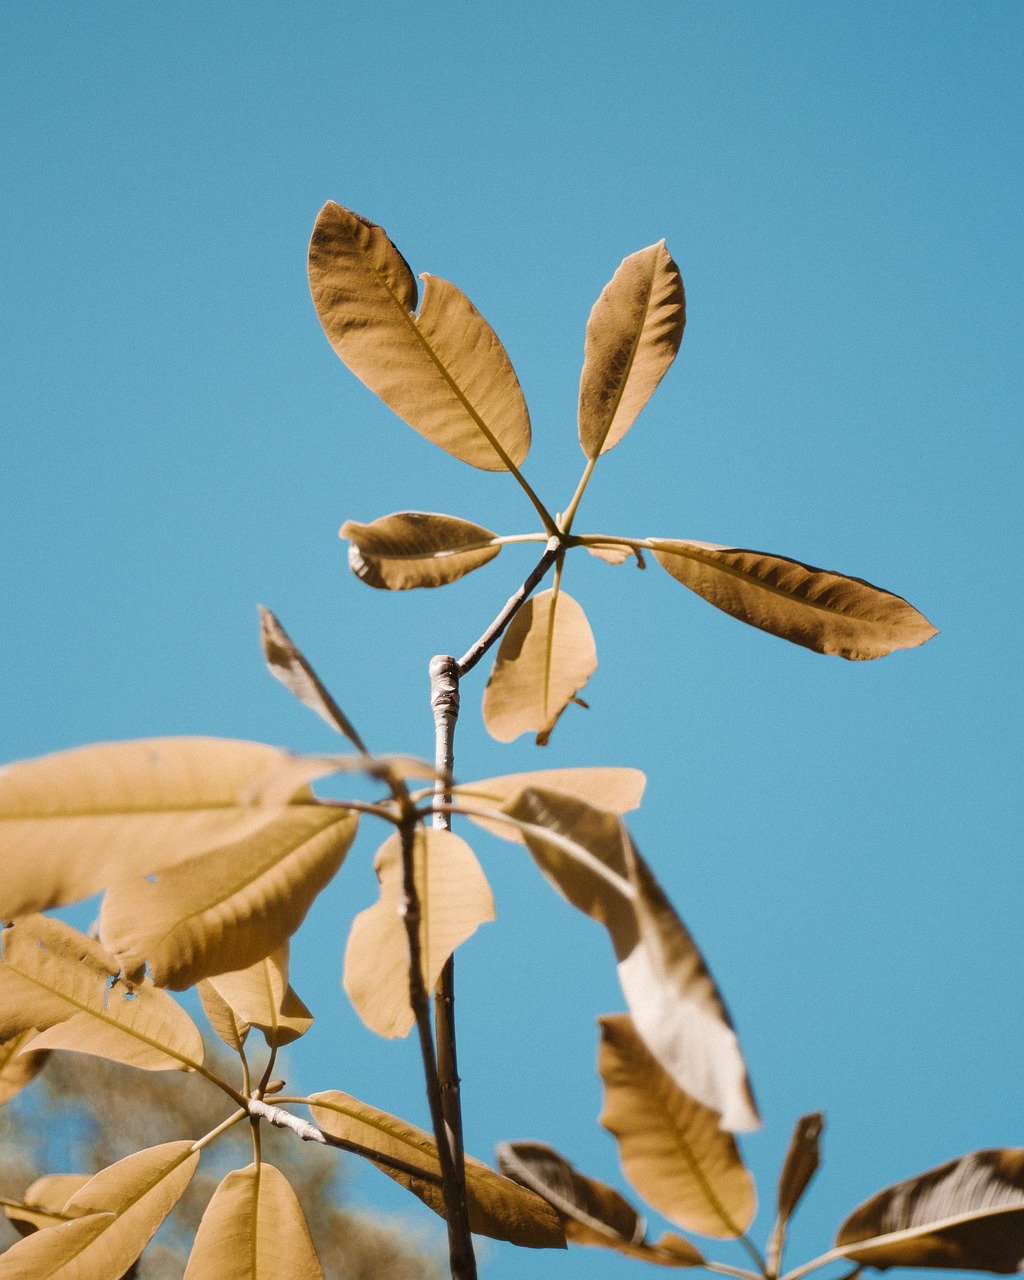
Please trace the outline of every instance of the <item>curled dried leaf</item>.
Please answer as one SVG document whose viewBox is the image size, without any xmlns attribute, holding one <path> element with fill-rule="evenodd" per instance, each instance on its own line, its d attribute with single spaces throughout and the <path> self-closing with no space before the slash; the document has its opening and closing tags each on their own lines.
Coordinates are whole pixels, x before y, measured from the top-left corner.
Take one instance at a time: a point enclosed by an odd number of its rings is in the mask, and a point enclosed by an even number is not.
<svg viewBox="0 0 1024 1280">
<path fill-rule="evenodd" d="M 495 535 L 478 524 L 441 514 L 406 511 L 383 517 L 367 525 L 348 520 L 340 529 L 340 536 L 349 540 L 349 564 L 353 573 L 369 586 L 389 590 L 438 587 L 454 581 L 496 557 L 502 547 L 494 544 Z"/>
<path fill-rule="evenodd" d="M 288 962 L 289 948 L 287 942 L 266 957 L 243 970 L 222 973 L 205 981 L 229 1008 L 238 1027 L 255 1027 L 263 1033 L 269 1046 L 283 1046 L 301 1037 L 312 1026 L 313 1016 L 288 983 Z"/>
</svg>

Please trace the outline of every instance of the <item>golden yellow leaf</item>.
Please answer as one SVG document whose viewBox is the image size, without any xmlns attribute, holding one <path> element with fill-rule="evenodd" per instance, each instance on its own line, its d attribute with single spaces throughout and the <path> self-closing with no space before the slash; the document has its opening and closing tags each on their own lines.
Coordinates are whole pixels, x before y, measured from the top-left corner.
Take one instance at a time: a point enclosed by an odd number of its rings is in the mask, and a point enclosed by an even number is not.
<svg viewBox="0 0 1024 1280">
<path fill-rule="evenodd" d="M 119 1280 L 145 1247 L 187 1187 L 200 1157 L 187 1140 L 142 1150 L 97 1173 L 70 1197 L 60 1212 L 72 1220 L 40 1230 L 17 1243 L 0 1258 L 0 1280 Z"/>
<path fill-rule="evenodd" d="M 931 623 L 905 600 L 864 581 L 809 566 L 781 556 L 699 542 L 648 538 L 657 561 L 678 581 L 716 607 L 746 623 L 817 652 L 857 660 L 878 658 L 898 649 L 917 647 L 938 633 Z"/>
<path fill-rule="evenodd" d="M 972 1153 L 887 1188 L 864 1203 L 843 1222 L 836 1239 L 836 1250 L 855 1262 L 881 1270 L 896 1266 L 971 1270 L 1008 1274 L 1024 1269 L 1024 1149 L 989 1149 Z"/>
<path fill-rule="evenodd" d="M 262 1031 L 269 1046 L 281 1046 L 292 1042 L 305 1033 L 313 1023 L 312 1015 L 288 983 L 288 944 L 285 943 L 269 955 L 246 969 L 217 975 L 206 980 L 234 1013 L 239 1025 L 253 1026 Z"/>
<path fill-rule="evenodd" d="M 72 902 L 96 893 L 117 879 L 160 871 L 199 854 L 243 841 L 274 822 L 303 824 L 304 807 L 285 803 L 310 780 L 307 762 L 289 795 L 263 800 L 260 788 L 298 758 L 276 748 L 258 743 L 207 738 L 170 738 L 92 745 L 6 766 L 0 772 L 0 837 L 4 850 L 4 873 L 0 887 L 0 918 L 12 918 Z M 334 769 L 314 761 L 314 776 Z"/>
<path fill-rule="evenodd" d="M 313 900 L 337 872 L 355 836 L 358 820 L 352 811 L 327 804 L 311 803 L 281 807 L 272 821 L 241 839 L 147 877 L 121 881 L 110 887 L 101 908 L 100 933 L 105 946 L 130 970 L 146 961 L 157 985 L 182 990 L 206 976 L 246 968 L 276 949 L 300 926 Z"/>
<path fill-rule="evenodd" d="M 437 587 L 452 582 L 493 559 L 502 548 L 492 543 L 496 535 L 474 523 L 443 514 L 406 511 L 382 517 L 367 525 L 348 520 L 340 529 L 340 536 L 349 540 L 348 560 L 352 572 L 370 586 L 390 590 Z"/>
<path fill-rule="evenodd" d="M 619 544 L 610 544 L 599 546 L 586 545 L 586 550 L 594 557 L 615 566 L 623 564 L 633 553 L 630 547 Z"/>
<path fill-rule="evenodd" d="M 363 1147 L 371 1161 L 373 1152 L 412 1167 L 407 1173 L 378 1162 L 376 1167 L 415 1194 L 436 1213 L 444 1217 L 437 1146 L 432 1136 L 411 1124 L 336 1090 L 311 1095 L 310 1108 L 316 1122 L 331 1137 Z M 485 1163 L 466 1155 L 466 1178 L 470 1228 L 475 1233 L 530 1248 L 565 1248 L 565 1237 L 556 1211 L 539 1196 L 489 1168 Z"/>
<path fill-rule="evenodd" d="M 605 1105 L 599 1122 L 616 1137 L 625 1176 L 648 1202 L 671 1221 L 687 1229 L 716 1238 L 733 1238 L 743 1233 L 752 1222 L 757 1204 L 753 1180 L 743 1163 L 733 1137 L 719 1128 L 718 1115 L 683 1092 L 656 1061 L 626 1014 L 599 1018 L 602 1036 L 598 1066 L 605 1088 Z"/>
<path fill-rule="evenodd" d="M 380 900 L 355 918 L 345 953 L 344 987 L 362 1021 L 378 1034 L 390 1038 L 407 1035 L 414 1021 L 409 992 L 409 950 L 405 924 L 398 911 L 404 894 L 400 835 L 391 836 L 376 853 L 375 866 L 381 890 Z M 480 865 L 467 842 L 448 831 L 419 828 L 415 833 L 414 862 L 416 888 L 421 908 L 421 940 L 423 976 L 427 991 L 433 988 L 447 959 L 482 923 L 494 919 L 494 898 Z"/>
<path fill-rule="evenodd" d="M 484 692 L 483 715 L 487 729 L 496 740 L 506 743 L 527 732 L 537 733 L 539 746 L 545 744 L 560 715 L 597 668 L 596 649 L 592 632 L 582 607 L 564 591 L 546 590 L 528 600 L 513 619 L 501 641 L 496 661 Z"/>
<path fill-rule="evenodd" d="M 620 814 L 639 808 L 646 784 L 646 777 L 639 769 L 599 766 L 534 771 L 485 779 L 475 782 L 457 784 L 453 789 L 455 798 L 471 809 L 501 812 L 504 805 L 519 792 L 529 788 L 563 792 Z M 471 815 L 471 820 L 494 834 L 510 841 L 522 843 L 522 834 L 507 822 Z"/>
<path fill-rule="evenodd" d="M 38 1033 L 36 1027 L 30 1027 L 4 1040 L 0 1040 L 0 1105 L 6 1103 L 31 1081 L 41 1068 L 47 1057 L 45 1052 L 26 1051 Z"/>
<path fill-rule="evenodd" d="M 301 1206 L 285 1176 L 274 1166 L 264 1161 L 258 1168 L 254 1165 L 228 1173 L 215 1191 L 202 1218 L 184 1275 L 184 1280 L 323 1280 L 323 1274 Z"/>
<path fill-rule="evenodd" d="M 63 1212 L 64 1205 L 70 1197 L 89 1181 L 91 1175 L 68 1174 L 44 1175 L 32 1182 L 23 1194 L 23 1203 L 18 1206 L 5 1203 L 4 1212 L 22 1236 L 67 1221 L 76 1215 L 68 1215 Z"/>
<path fill-rule="evenodd" d="M 318 215 L 309 250 L 309 280 L 316 311 L 333 349 L 352 372 L 410 426 L 460 460 L 487 471 L 511 470 L 525 459 L 530 443 L 530 419 L 516 375 L 497 336 L 472 304 L 455 286 L 434 276 L 424 276 L 424 296 L 418 316 L 414 316 L 418 290 L 409 268 L 382 228 L 330 201 Z"/>
<path fill-rule="evenodd" d="M 196 986 L 205 1013 L 215 1032 L 224 1043 L 237 1052 L 243 1048 L 250 1026 L 240 1018 L 212 985 L 209 979 L 202 979 Z"/>
<path fill-rule="evenodd" d="M 63 922 L 42 915 L 19 919 L 0 933 L 0 1039 L 15 1035 L 30 1026 L 43 1028 L 31 1044 L 38 1049 L 62 1049 L 92 1054 L 148 1070 L 191 1069 L 203 1061 L 203 1044 L 199 1031 L 187 1014 L 167 993 L 156 989 L 148 978 L 139 983 L 122 976 L 119 963 L 98 944 Z"/>
<path fill-rule="evenodd" d="M 685 326 L 685 293 L 678 269 L 662 241 L 626 258 L 598 299 L 588 320 L 579 403 L 579 436 L 586 458 L 593 459 L 613 448 L 628 431 L 676 356 Z"/>
<path fill-rule="evenodd" d="M 740 1046 L 726 1008 L 696 944 L 632 842 L 619 816 L 565 793 L 524 790 L 504 807 L 509 816 L 528 825 L 523 832 L 526 846 L 546 877 L 569 902 L 607 928 L 616 954 L 619 979 L 639 1034 L 679 1087 L 719 1114 L 725 1130 L 753 1129 L 759 1125 Z"/>
</svg>

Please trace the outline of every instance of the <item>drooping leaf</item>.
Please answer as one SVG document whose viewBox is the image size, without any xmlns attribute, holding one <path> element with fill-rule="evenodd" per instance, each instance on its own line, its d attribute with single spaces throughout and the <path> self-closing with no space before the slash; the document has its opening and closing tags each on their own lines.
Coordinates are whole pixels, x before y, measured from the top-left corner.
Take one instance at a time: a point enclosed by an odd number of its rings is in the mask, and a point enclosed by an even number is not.
<svg viewBox="0 0 1024 1280">
<path fill-rule="evenodd" d="M 349 565 L 353 573 L 369 586 L 389 590 L 437 587 L 451 582 L 494 559 L 502 547 L 492 544 L 496 535 L 479 525 L 447 515 L 408 511 L 383 517 L 367 525 L 348 520 L 340 529 L 340 536 L 349 540 Z"/>
<path fill-rule="evenodd" d="M 227 1002 L 212 985 L 209 979 L 202 979 L 196 986 L 204 1011 L 214 1030 L 221 1040 L 236 1052 L 242 1051 L 250 1026 L 238 1016 Z"/>
<path fill-rule="evenodd" d="M 28 1235 L 35 1231 L 67 1221 L 78 1215 L 68 1215 L 63 1212 L 64 1206 L 71 1196 L 89 1181 L 91 1175 L 69 1174 L 44 1175 L 36 1180 L 24 1191 L 21 1206 L 6 1204 L 3 1211 L 21 1235 Z"/>
<path fill-rule="evenodd" d="M 371 1160 L 373 1152 L 411 1167 L 406 1173 L 378 1162 L 379 1169 L 415 1194 L 436 1213 L 444 1217 L 437 1146 L 432 1136 L 411 1124 L 336 1090 L 311 1095 L 310 1106 L 316 1123 L 331 1137 L 363 1147 Z M 565 1248 L 565 1236 L 557 1213 L 547 1202 L 533 1192 L 502 1176 L 484 1163 L 466 1155 L 466 1178 L 470 1228 L 473 1232 L 529 1248 Z"/>
<path fill-rule="evenodd" d="M 638 1032 L 662 1067 L 685 1092 L 719 1114 L 725 1131 L 751 1130 L 760 1124 L 750 1089 L 742 1053 L 727 1010 L 697 946 L 633 844 L 618 816 L 565 794 L 534 789 L 523 791 L 504 807 L 510 817 L 531 825 L 523 832 L 526 846 L 546 877 L 571 904 L 606 927 L 615 950 L 619 979 Z"/>
<path fill-rule="evenodd" d="M 323 1273 L 301 1207 L 289 1182 L 276 1167 L 264 1161 L 258 1168 L 254 1165 L 228 1173 L 215 1191 L 202 1218 L 184 1275 L 184 1280 L 323 1280 Z"/>
<path fill-rule="evenodd" d="M 598 1066 L 605 1088 L 605 1102 L 600 1121 L 616 1138 L 625 1175 L 645 1199 L 668 1219 L 687 1229 L 715 1238 L 733 1238 L 743 1233 L 753 1220 L 757 1202 L 752 1178 L 743 1163 L 732 1135 L 720 1129 L 717 1114 L 682 1091 L 655 1059 L 626 1014 L 599 1018 L 602 1036 Z"/>
<path fill-rule="evenodd" d="M 354 838 L 358 823 L 357 815 L 343 807 L 312 803 L 282 807 L 277 818 L 247 837 L 150 876 L 121 881 L 108 890 L 100 913 L 100 935 L 105 945 L 129 970 L 146 961 L 157 985 L 181 990 L 213 974 L 247 968 L 282 945 L 299 927 L 315 897 L 336 874 Z"/>
<path fill-rule="evenodd" d="M 351 742 L 362 752 L 364 748 L 361 738 L 320 680 L 313 668 L 295 645 L 277 618 L 271 611 L 260 604 L 261 640 L 264 656 L 271 673 L 301 701 Z"/>
<path fill-rule="evenodd" d="M 42 1029 L 32 1042 L 33 1049 L 61 1049 L 87 1053 L 148 1070 L 191 1069 L 203 1062 L 203 1045 L 200 1033 L 185 1011 L 167 993 L 156 989 L 148 978 L 136 983 L 121 975 L 119 963 L 98 944 L 61 921 L 43 916 L 22 917 L 0 933 L 0 1039 L 19 1034 L 29 1026 Z"/>
<path fill-rule="evenodd" d="M 171 738 L 92 745 L 6 766 L 0 772 L 0 838 L 4 852 L 4 874 L 0 883 L 0 919 L 7 919 L 66 904 L 105 889 L 116 879 L 158 872 L 197 855 L 242 842 L 274 823 L 282 836 L 291 824 L 302 830 L 309 817 L 305 805 L 286 803 L 318 773 L 330 772 L 333 767 L 305 760 L 290 795 L 263 797 L 266 782 L 301 758 L 261 743 L 205 738 Z"/>
<path fill-rule="evenodd" d="M 628 431 L 676 356 L 685 326 L 685 293 L 678 269 L 662 241 L 625 258 L 598 299 L 588 321 L 579 402 L 579 438 L 586 457 L 592 460 L 614 447 Z"/>
<path fill-rule="evenodd" d="M 882 1270 L 896 1266 L 975 1270 L 1007 1275 L 1024 1269 L 1024 1149 L 982 1149 L 884 1189 L 856 1209 L 842 1224 L 836 1238 L 836 1248 L 853 1261 Z"/>
<path fill-rule="evenodd" d="M 501 641 L 496 661 L 484 692 L 483 715 L 487 729 L 496 740 L 506 743 L 527 732 L 537 733 L 538 745 L 545 745 L 561 713 L 585 685 L 597 667 L 596 649 L 592 632 L 582 607 L 564 591 L 546 590 L 528 600 L 512 620 Z"/>
<path fill-rule="evenodd" d="M 931 623 L 905 600 L 864 581 L 809 566 L 785 557 L 692 541 L 648 539 L 656 560 L 678 581 L 721 610 L 753 626 L 817 652 L 857 660 L 878 658 L 898 649 L 917 647 L 938 633 Z"/>
<path fill-rule="evenodd" d="M 505 804 L 520 791 L 530 788 L 564 792 L 619 814 L 639 808 L 646 784 L 646 776 L 638 769 L 611 767 L 584 767 L 533 771 L 458 784 L 453 789 L 455 799 L 473 809 L 500 812 Z M 522 837 L 518 830 L 507 822 L 471 815 L 471 820 L 497 836 L 522 844 Z"/>
<path fill-rule="evenodd" d="M 390 1038 L 406 1035 L 414 1023 L 409 990 L 409 956 L 406 926 L 398 911 L 403 897 L 402 845 L 400 835 L 391 836 L 377 852 L 375 863 L 381 894 L 379 901 L 355 918 L 345 953 L 344 987 L 361 1019 L 377 1034 Z M 468 843 L 450 832 L 420 828 L 415 833 L 414 858 L 415 882 L 421 910 L 421 948 L 424 984 L 431 991 L 451 953 L 484 922 L 494 919 L 494 899 L 482 869 Z"/>
<path fill-rule="evenodd" d="M 31 1043 L 38 1034 L 36 1028 L 30 1027 L 0 1042 L 0 1106 L 12 1098 L 33 1079 L 45 1062 L 47 1056 L 45 1052 L 28 1051 Z"/>
<path fill-rule="evenodd" d="M 312 1024 L 313 1016 L 288 983 L 288 944 L 285 943 L 269 955 L 246 969 L 220 974 L 206 980 L 233 1012 L 239 1025 L 253 1026 L 262 1031 L 269 1046 L 284 1046 L 302 1036 Z"/>
<path fill-rule="evenodd" d="M 64 1217 L 75 1219 L 42 1229 L 18 1242 L 0 1258 L 0 1280 L 119 1280 L 145 1247 L 187 1187 L 200 1157 L 189 1140 L 164 1144 L 138 1152 L 99 1172 L 71 1195 L 61 1211 Z"/>
<path fill-rule="evenodd" d="M 334 350 L 351 371 L 411 427 L 460 460 L 487 471 L 509 470 L 523 462 L 530 445 L 530 421 L 518 380 L 500 341 L 470 301 L 452 283 L 424 274 L 424 295 L 418 316 L 413 314 L 418 290 L 409 268 L 382 228 L 329 201 L 317 217 L 309 252 L 309 283 L 319 319 Z"/>
</svg>

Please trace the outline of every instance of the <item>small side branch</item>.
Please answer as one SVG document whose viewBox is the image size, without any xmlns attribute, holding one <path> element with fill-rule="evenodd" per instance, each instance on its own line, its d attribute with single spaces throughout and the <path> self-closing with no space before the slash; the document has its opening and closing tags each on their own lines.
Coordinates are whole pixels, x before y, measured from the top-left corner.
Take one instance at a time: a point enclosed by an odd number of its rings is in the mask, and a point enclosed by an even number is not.
<svg viewBox="0 0 1024 1280">
<path fill-rule="evenodd" d="M 506 604 L 483 634 L 458 662 L 457 667 L 459 677 L 465 676 L 481 659 L 503 633 L 505 629 L 564 549 L 562 537 L 552 537 L 547 544 L 546 550 L 535 568 Z"/>
</svg>

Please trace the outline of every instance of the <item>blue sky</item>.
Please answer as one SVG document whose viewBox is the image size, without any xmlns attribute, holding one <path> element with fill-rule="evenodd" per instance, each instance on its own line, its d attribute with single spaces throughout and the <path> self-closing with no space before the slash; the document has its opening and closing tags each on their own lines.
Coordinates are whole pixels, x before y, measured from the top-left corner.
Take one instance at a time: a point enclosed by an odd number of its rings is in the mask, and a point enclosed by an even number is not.
<svg viewBox="0 0 1024 1280">
<path fill-rule="evenodd" d="M 863 665 L 818 658 L 718 615 L 661 573 L 571 560 L 564 583 L 592 619 L 601 667 L 546 749 L 491 743 L 479 723 L 483 670 L 465 682 L 456 769 L 465 778 L 562 764 L 635 764 L 650 780 L 633 832 L 703 949 L 736 1018 L 766 1126 L 744 1146 L 766 1203 L 796 1115 L 826 1109 L 826 1163 L 793 1228 L 793 1262 L 826 1248 L 842 1216 L 877 1188 L 976 1147 L 1022 1144 L 1019 557 L 1023 9 L 1016 3 L 709 3 L 329 4 L 126 5 L 6 5 L 0 13 L 2 560 L 5 679 L 0 697 L 0 758 L 14 759 L 102 739 L 193 733 L 255 738 L 311 752 L 334 749 L 331 734 L 262 671 L 255 603 L 274 608 L 374 748 L 430 753 L 425 667 L 432 653 L 464 650 L 531 567 L 530 551 L 511 549 L 471 578 L 438 592 L 384 596 L 348 575 L 338 525 L 406 508 L 452 512 L 506 534 L 533 530 L 532 511 L 509 478 L 470 471 L 413 434 L 356 382 L 328 348 L 308 299 L 304 254 L 317 209 L 332 198 L 383 224 L 413 267 L 457 282 L 504 339 L 531 406 L 535 443 L 524 471 L 552 509 L 566 505 L 582 467 L 574 417 L 584 328 L 591 305 L 623 256 L 665 236 L 686 282 L 689 323 L 678 360 L 628 439 L 600 465 L 576 528 L 691 538 L 774 551 L 865 578 L 911 599 L 943 633 L 923 649 Z M 597 1127 L 596 1015 L 622 1008 L 604 936 L 554 897 L 521 853 L 473 833 L 498 899 L 499 919 L 466 945 L 459 968 L 468 1147 L 486 1159 L 497 1139 L 547 1139 L 589 1172 L 620 1184 L 612 1140 Z M 292 1061 L 301 1086 L 344 1089 L 422 1122 L 413 1046 L 376 1043 L 347 1008 L 338 982 L 346 926 L 374 895 L 370 832 L 314 910 L 294 958 L 294 983 L 320 1020 Z M 588 1255 L 529 1256 L 486 1246 L 487 1278 L 639 1275 L 641 1264 Z M 353 1184 L 358 1198 L 391 1211 L 407 1206 L 370 1170 Z"/>
</svg>

